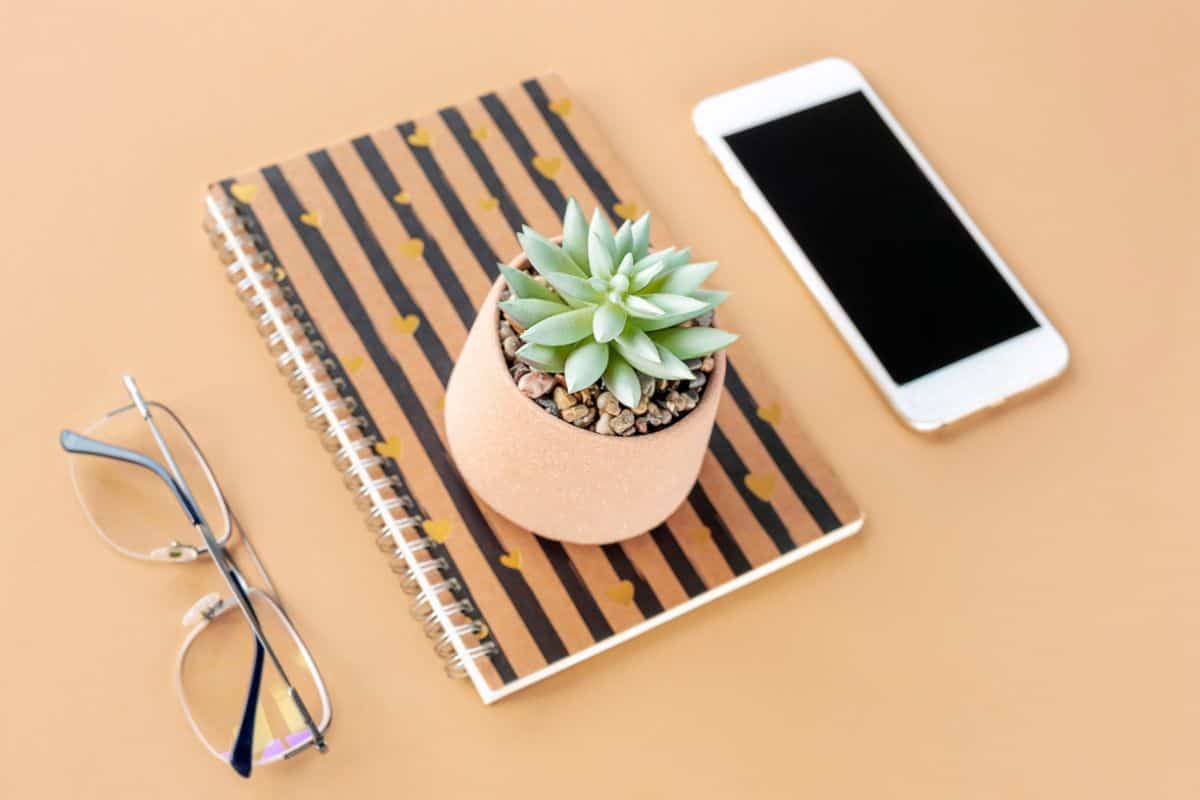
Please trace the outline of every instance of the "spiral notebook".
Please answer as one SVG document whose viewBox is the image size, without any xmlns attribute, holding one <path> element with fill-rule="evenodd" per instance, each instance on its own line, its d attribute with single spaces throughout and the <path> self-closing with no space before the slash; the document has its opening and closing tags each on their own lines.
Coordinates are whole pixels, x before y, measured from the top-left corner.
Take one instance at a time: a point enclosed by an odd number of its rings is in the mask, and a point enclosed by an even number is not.
<svg viewBox="0 0 1200 800">
<path fill-rule="evenodd" d="M 212 185 L 206 198 L 206 228 L 240 297 L 247 304 L 277 366 L 296 393 L 394 572 L 415 618 L 451 676 L 468 678 L 488 704 L 857 532 L 863 517 L 845 489 L 815 451 L 744 337 L 731 349 L 726 387 L 700 478 L 682 507 L 661 525 L 632 540 L 601 546 L 577 546 L 543 539 L 506 521 L 469 493 L 447 452 L 441 412 L 446 382 L 477 309 L 503 262 L 518 252 L 514 234 L 524 223 L 547 233 L 558 228 L 567 197 L 576 197 L 586 211 L 599 206 L 617 223 L 649 207 L 585 110 L 556 76 L 548 75 Z M 670 208 L 653 208 L 656 244 L 676 243 L 666 229 Z M 724 324 L 735 331 L 742 310 L 735 295 L 721 310 Z M 734 264 L 725 269 L 726 284 L 738 273 Z"/>
</svg>

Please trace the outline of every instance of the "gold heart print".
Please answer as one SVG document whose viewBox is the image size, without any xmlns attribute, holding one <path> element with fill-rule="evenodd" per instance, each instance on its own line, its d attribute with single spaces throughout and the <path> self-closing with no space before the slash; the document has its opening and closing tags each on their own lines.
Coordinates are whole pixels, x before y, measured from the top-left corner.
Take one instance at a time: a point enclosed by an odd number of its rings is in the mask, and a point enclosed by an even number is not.
<svg viewBox="0 0 1200 800">
<path fill-rule="evenodd" d="M 517 571 L 521 571 L 523 562 L 521 554 L 519 550 L 515 549 L 500 556 L 499 560 L 502 565 L 508 568 Z"/>
<path fill-rule="evenodd" d="M 767 406 L 759 407 L 756 413 L 759 418 L 774 425 L 780 421 L 782 412 L 781 406 L 776 402 Z"/>
<path fill-rule="evenodd" d="M 426 520 L 422 525 L 423 531 L 434 541 L 440 544 L 445 542 L 449 535 L 451 528 L 451 521 L 442 519 Z"/>
<path fill-rule="evenodd" d="M 626 579 L 606 588 L 606 595 L 613 601 L 624 605 L 628 605 L 632 602 L 634 595 L 634 585 L 630 580 Z"/>
<path fill-rule="evenodd" d="M 570 98 L 558 98 L 548 104 L 549 110 L 561 117 L 567 116 L 572 111 L 572 102 Z"/>
<path fill-rule="evenodd" d="M 342 365 L 346 372 L 352 374 L 356 372 L 364 365 L 365 361 L 364 356 L 351 356 L 342 360 Z"/>
<path fill-rule="evenodd" d="M 394 437 L 388 437 L 383 441 L 376 444 L 374 449 L 378 455 L 396 460 L 399 459 L 402 453 L 402 444 L 400 440 Z"/>
<path fill-rule="evenodd" d="M 490 195 L 481 199 L 479 204 L 481 209 L 485 211 L 494 211 L 498 206 L 498 199 L 495 197 Z"/>
<path fill-rule="evenodd" d="M 305 211 L 299 217 L 300 221 L 305 225 L 315 229 L 320 227 L 321 221 L 319 214 L 317 212 L 309 211 Z"/>
<path fill-rule="evenodd" d="M 548 157 L 537 155 L 532 160 L 532 164 L 537 171 L 545 178 L 552 180 L 560 169 L 562 164 L 561 157 Z"/>
<path fill-rule="evenodd" d="M 409 144 L 415 147 L 428 147 L 431 142 L 431 137 L 427 129 L 418 126 L 413 132 L 406 137 Z"/>
<path fill-rule="evenodd" d="M 476 141 L 482 141 L 488 138 L 489 133 L 488 128 L 480 126 L 471 131 L 471 137 Z"/>
<path fill-rule="evenodd" d="M 418 238 L 412 238 L 400 246 L 399 250 L 405 256 L 411 258 L 420 258 L 423 254 L 425 245 L 422 239 Z"/>
<path fill-rule="evenodd" d="M 745 486 L 757 497 L 764 502 L 770 501 L 775 488 L 775 475 L 768 473 L 750 473 L 745 476 L 744 481 Z"/>
<path fill-rule="evenodd" d="M 414 333 L 419 326 L 421 321 L 419 317 L 415 314 L 409 314 L 407 315 L 399 315 L 393 321 L 394 328 L 400 333 L 410 335 Z"/>
<path fill-rule="evenodd" d="M 711 539 L 711 528 L 701 525 L 690 531 L 688 535 L 691 540 L 697 544 L 707 544 Z"/>
<path fill-rule="evenodd" d="M 257 186 L 253 184 L 234 183 L 230 187 L 230 192 L 240 203 L 248 204 L 252 202 L 257 192 Z"/>
<path fill-rule="evenodd" d="M 637 216 L 639 209 L 636 203 L 628 202 L 620 202 L 613 205 L 613 211 L 619 216 L 624 219 L 631 220 Z"/>
<path fill-rule="evenodd" d="M 401 205 L 407 205 L 411 203 L 408 193 L 405 191 L 401 191 L 392 196 L 392 198 L 394 203 Z"/>
</svg>

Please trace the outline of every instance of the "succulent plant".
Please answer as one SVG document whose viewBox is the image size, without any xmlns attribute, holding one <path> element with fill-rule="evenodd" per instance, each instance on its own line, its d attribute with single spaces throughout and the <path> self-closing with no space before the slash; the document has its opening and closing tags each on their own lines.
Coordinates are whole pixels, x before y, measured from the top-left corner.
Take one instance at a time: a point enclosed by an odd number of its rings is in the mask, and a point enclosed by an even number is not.
<svg viewBox="0 0 1200 800">
<path fill-rule="evenodd" d="M 589 224 L 573 198 L 565 210 L 561 247 L 526 226 L 517 237 L 530 263 L 542 280 L 506 265 L 499 265 L 513 295 L 499 307 L 523 329 L 519 337 L 525 342 L 516 355 L 541 371 L 566 374 L 567 390 L 574 393 L 603 379 L 604 386 L 630 409 L 640 404 L 641 386 L 637 372 L 656 378 L 689 380 L 695 377 L 684 361 L 716 353 L 736 340 L 736 335 L 712 327 L 684 324 L 717 307 L 729 293 L 699 288 L 717 266 L 716 262 L 690 263 L 689 249 L 649 250 L 649 214 L 614 231 L 598 208 Z"/>
</svg>

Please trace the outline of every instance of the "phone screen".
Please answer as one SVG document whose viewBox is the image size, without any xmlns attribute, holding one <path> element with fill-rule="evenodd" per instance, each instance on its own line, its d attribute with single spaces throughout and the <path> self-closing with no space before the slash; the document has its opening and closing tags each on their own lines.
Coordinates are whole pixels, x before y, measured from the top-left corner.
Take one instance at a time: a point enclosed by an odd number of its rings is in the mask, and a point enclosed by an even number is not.
<svg viewBox="0 0 1200 800">
<path fill-rule="evenodd" d="M 1039 326 L 1035 319 L 861 91 L 725 136 L 728 144 L 896 384 L 903 384 Z"/>
</svg>

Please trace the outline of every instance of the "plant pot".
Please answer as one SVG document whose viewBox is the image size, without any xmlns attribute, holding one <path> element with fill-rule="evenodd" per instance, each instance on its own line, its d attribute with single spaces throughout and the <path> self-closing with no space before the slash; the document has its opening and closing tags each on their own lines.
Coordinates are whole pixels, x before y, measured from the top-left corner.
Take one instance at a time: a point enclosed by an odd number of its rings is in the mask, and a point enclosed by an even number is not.
<svg viewBox="0 0 1200 800">
<path fill-rule="evenodd" d="M 461 474 L 476 495 L 503 516 L 546 538 L 581 544 L 604 544 L 640 535 L 664 521 L 683 503 L 696 480 L 708 445 L 722 391 L 726 363 L 724 351 L 714 355 L 716 362 L 697 406 L 671 424 L 653 432 L 625 437 L 601 434 L 575 426 L 545 411 L 515 387 L 497 337 L 499 296 L 505 285 L 501 277 L 491 289 L 472 327 L 449 381 L 445 403 L 445 423 L 450 452 Z M 523 267 L 526 257 L 522 253 L 511 266 Z"/>
</svg>

